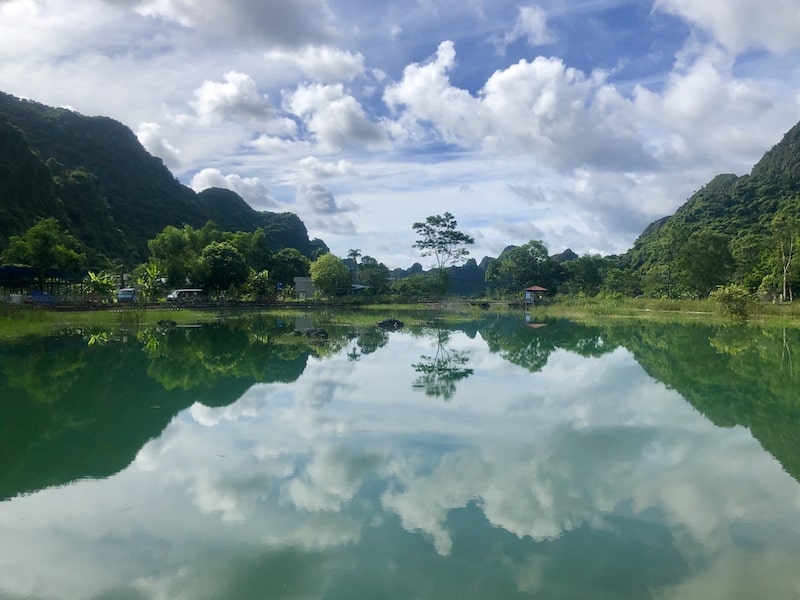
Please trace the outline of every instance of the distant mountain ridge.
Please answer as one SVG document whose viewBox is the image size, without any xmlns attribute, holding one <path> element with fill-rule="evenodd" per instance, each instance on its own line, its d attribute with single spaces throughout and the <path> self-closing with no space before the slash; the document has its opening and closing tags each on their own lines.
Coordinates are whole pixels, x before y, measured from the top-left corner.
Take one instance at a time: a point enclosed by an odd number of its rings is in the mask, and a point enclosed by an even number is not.
<svg viewBox="0 0 800 600">
<path fill-rule="evenodd" d="M 198 194 L 177 180 L 160 159 L 149 154 L 128 127 L 108 117 L 88 117 L 67 109 L 55 108 L 0 92 L 0 247 L 4 246 L 10 236 L 21 234 L 33 225 L 38 218 L 54 216 L 89 248 L 91 255 L 121 261 L 125 266 L 143 262 L 147 256 L 147 243 L 168 225 L 201 227 L 211 219 L 221 231 L 252 231 L 263 226 L 273 251 L 290 245 L 310 258 L 316 249 L 328 249 L 322 240 L 310 240 L 305 226 L 295 213 L 257 212 L 237 194 L 228 190 L 210 189 Z"/>
</svg>

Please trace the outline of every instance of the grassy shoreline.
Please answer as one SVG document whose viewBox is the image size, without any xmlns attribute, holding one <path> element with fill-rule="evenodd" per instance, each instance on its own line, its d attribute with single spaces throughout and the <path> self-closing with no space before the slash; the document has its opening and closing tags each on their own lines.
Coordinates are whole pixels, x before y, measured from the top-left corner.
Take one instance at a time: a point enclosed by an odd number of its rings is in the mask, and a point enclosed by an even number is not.
<svg viewBox="0 0 800 600">
<path fill-rule="evenodd" d="M 228 306 L 212 309 L 141 309 L 93 310 L 64 312 L 35 308 L 0 306 L 0 341 L 28 336 L 50 335 L 69 328 L 130 328 L 153 326 L 163 320 L 170 320 L 180 324 L 194 324 L 241 316 L 246 314 L 295 315 L 299 312 L 327 312 L 332 320 L 343 324 L 352 321 L 364 323 L 390 316 L 405 315 L 415 319 L 426 320 L 428 315 L 435 315 L 437 319 L 450 315 L 461 318 L 495 312 L 529 314 L 533 319 L 566 318 L 585 323 L 610 320 L 617 321 L 696 321 L 722 323 L 742 322 L 721 314 L 716 303 L 710 300 L 624 299 L 565 299 L 542 306 L 510 307 L 508 301 L 491 301 L 481 307 L 472 302 L 461 300 L 450 300 L 440 303 L 410 304 L 377 304 L 354 306 L 300 303 L 295 306 L 260 307 L 232 309 Z M 800 304 L 773 305 L 758 303 L 754 307 L 745 322 L 752 323 L 800 327 Z"/>
</svg>

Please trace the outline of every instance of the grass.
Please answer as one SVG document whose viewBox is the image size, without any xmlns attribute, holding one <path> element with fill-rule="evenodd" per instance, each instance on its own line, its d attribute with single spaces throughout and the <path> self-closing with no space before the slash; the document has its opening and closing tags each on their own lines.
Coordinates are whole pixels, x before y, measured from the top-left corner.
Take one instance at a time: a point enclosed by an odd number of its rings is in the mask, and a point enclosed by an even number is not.
<svg viewBox="0 0 800 600">
<path fill-rule="evenodd" d="M 218 314 L 203 311 L 187 310 L 158 310 L 146 311 L 137 309 L 63 312 L 52 311 L 36 308 L 0 305 L 0 339 L 11 339 L 33 335 L 47 335 L 59 332 L 67 328 L 122 328 L 131 329 L 141 326 L 155 325 L 162 320 L 172 320 L 179 324 L 184 324 L 213 321 L 218 318 Z"/>
<path fill-rule="evenodd" d="M 442 303 L 370 305 L 356 307 L 326 308 L 322 306 L 273 309 L 266 309 L 248 313 L 189 309 L 175 310 L 140 310 L 136 309 L 64 312 L 0 304 L 0 339 L 11 339 L 33 335 L 48 335 L 69 328 L 118 328 L 133 329 L 140 326 L 151 326 L 162 320 L 172 320 L 180 324 L 191 324 L 260 313 L 278 316 L 294 317 L 300 312 L 311 311 L 333 326 L 361 329 L 373 326 L 377 321 L 391 317 L 404 321 L 409 326 L 420 326 L 433 321 L 457 321 L 486 314 L 486 310 L 472 306 L 466 301 L 450 300 Z M 525 310 L 537 317 L 569 318 L 581 322 L 611 319 L 653 321 L 688 321 L 731 322 L 732 318 L 721 315 L 716 303 L 710 300 L 643 299 L 622 298 L 559 298 L 550 304 L 529 306 Z M 797 326 L 800 322 L 800 303 L 782 305 L 757 303 L 747 321 Z M 507 301 L 494 301 L 488 311 L 519 312 L 520 308 L 510 308 Z"/>
</svg>

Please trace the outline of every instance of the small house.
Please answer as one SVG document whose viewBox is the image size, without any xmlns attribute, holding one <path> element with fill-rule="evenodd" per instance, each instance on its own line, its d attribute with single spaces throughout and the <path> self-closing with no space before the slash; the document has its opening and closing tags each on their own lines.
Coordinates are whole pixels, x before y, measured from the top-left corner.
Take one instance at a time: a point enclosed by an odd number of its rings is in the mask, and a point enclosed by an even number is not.
<svg viewBox="0 0 800 600">
<path fill-rule="evenodd" d="M 544 295 L 548 290 L 546 288 L 536 285 L 524 289 L 524 300 L 526 304 L 529 303 L 533 304 L 540 303 L 544 303 Z"/>
<path fill-rule="evenodd" d="M 306 300 L 314 298 L 317 288 L 313 283 L 311 277 L 294 277 L 294 288 L 296 297 L 301 300 Z"/>
</svg>

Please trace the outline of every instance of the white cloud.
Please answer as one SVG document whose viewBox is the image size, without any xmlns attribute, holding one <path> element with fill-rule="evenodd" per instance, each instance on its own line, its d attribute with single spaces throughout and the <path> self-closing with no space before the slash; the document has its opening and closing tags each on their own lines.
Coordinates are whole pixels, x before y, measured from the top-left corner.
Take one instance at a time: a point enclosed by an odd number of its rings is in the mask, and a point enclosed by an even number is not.
<svg viewBox="0 0 800 600">
<path fill-rule="evenodd" d="M 774 136 L 774 131 L 790 119 L 789 106 L 776 103 L 764 83 L 732 76 L 734 64 L 730 57 L 715 47 L 689 47 L 668 78 L 664 90 L 656 93 L 638 84 L 633 91 L 634 105 L 644 128 L 649 130 L 651 143 L 658 145 L 663 158 L 685 165 L 741 165 L 748 171 L 753 156 L 778 141 Z"/>
<path fill-rule="evenodd" d="M 653 8 L 678 16 L 710 32 L 719 42 L 736 52 L 740 52 L 750 48 L 762 48 L 779 53 L 800 48 L 800 38 L 797 34 L 800 29 L 800 11 L 796 0 L 714 0 L 714 2 L 698 2 L 694 0 L 656 0 Z"/>
<path fill-rule="evenodd" d="M 275 50 L 266 53 L 266 59 L 277 63 L 290 65 L 299 69 L 307 76 L 319 81 L 330 82 L 350 81 L 364 73 L 364 56 L 360 53 L 354 53 L 327 46 L 309 46 L 297 51 Z"/>
<path fill-rule="evenodd" d="M 168 168 L 174 170 L 180 168 L 180 151 L 172 145 L 160 135 L 160 126 L 155 123 L 146 123 L 141 123 L 136 133 L 136 135 L 140 142 L 149 153 L 162 159 Z"/>
<path fill-rule="evenodd" d="M 540 6 L 524 6 L 519 8 L 519 13 L 514 28 L 504 36 L 504 45 L 507 45 L 519 39 L 525 38 L 527 42 L 530 46 L 539 46 L 548 44 L 555 41 L 555 37 L 548 28 L 547 23 L 547 17 L 545 12 Z"/>
<path fill-rule="evenodd" d="M 402 81 L 386 88 L 383 99 L 396 111 L 404 110 L 418 122 L 431 122 L 444 141 L 470 148 L 482 148 L 503 153 L 527 152 L 558 167 L 572 168 L 587 165 L 610 170 L 652 169 L 656 163 L 644 148 L 642 139 L 632 123 L 620 116 L 620 112 L 630 111 L 630 105 L 605 80 L 603 72 L 595 72 L 589 77 L 575 69 L 567 67 L 560 59 L 539 57 L 530 62 L 522 60 L 504 70 L 495 71 L 477 96 L 451 85 L 447 72 L 455 66 L 455 51 L 453 42 L 441 43 L 433 60 L 425 65 L 415 64 L 405 68 Z"/>
<path fill-rule="evenodd" d="M 267 96 L 259 93 L 253 79 L 246 74 L 230 71 L 224 75 L 224 82 L 205 81 L 194 93 L 195 98 L 193 105 L 198 115 L 202 121 L 207 123 L 219 118 L 236 120 L 240 119 L 257 124 L 266 122 L 271 116 L 273 111 L 272 106 Z"/>
<path fill-rule="evenodd" d="M 284 106 L 287 110 L 303 118 L 307 128 L 314 136 L 323 149 L 333 151 L 355 147 L 380 148 L 386 145 L 385 131 L 378 125 L 370 121 L 359 102 L 352 96 L 346 95 L 342 84 L 330 85 L 311 84 L 298 86 L 296 90 L 285 95 Z"/>
<path fill-rule="evenodd" d="M 257 210 L 262 210 L 279 205 L 269 193 L 269 189 L 256 177 L 244 178 L 235 174 L 224 175 L 216 168 L 205 168 L 193 176 L 190 185 L 197 192 L 213 187 L 226 189 L 236 192 L 251 206 Z"/>
<path fill-rule="evenodd" d="M 355 166 L 349 160 L 341 159 L 336 162 L 324 162 L 314 156 L 307 156 L 299 161 L 299 165 L 304 172 L 306 177 L 312 179 L 320 179 L 341 177 L 358 174 Z"/>
</svg>

